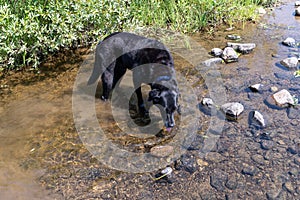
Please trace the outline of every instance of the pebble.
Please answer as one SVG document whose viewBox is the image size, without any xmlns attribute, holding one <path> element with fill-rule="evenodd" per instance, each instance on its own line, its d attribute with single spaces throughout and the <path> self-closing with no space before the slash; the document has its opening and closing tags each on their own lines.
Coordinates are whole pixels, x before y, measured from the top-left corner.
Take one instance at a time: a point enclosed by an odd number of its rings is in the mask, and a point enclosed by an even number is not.
<svg viewBox="0 0 300 200">
<path fill-rule="evenodd" d="M 203 106 L 204 105 L 208 107 L 211 107 L 215 105 L 212 99 L 210 98 L 203 98 L 201 102 Z"/>
<path fill-rule="evenodd" d="M 235 190 L 237 188 L 238 182 L 236 177 L 231 175 L 230 176 L 228 179 L 228 180 L 225 185 L 228 189 L 233 190 Z"/>
<path fill-rule="evenodd" d="M 281 107 L 287 107 L 294 104 L 294 102 L 293 98 L 289 92 L 285 89 L 284 89 L 280 91 L 272 95 L 272 96 L 275 101 L 276 105 L 280 106 Z"/>
<path fill-rule="evenodd" d="M 300 165 L 300 157 L 295 157 L 294 162 L 295 164 Z"/>
<path fill-rule="evenodd" d="M 300 108 L 298 107 L 292 107 L 288 108 L 287 112 L 289 120 L 290 119 L 300 119 Z"/>
<path fill-rule="evenodd" d="M 180 159 L 175 162 L 175 169 L 180 170 L 184 170 L 192 174 L 193 173 L 196 171 L 197 171 L 198 168 L 196 160 L 194 156 L 190 154 L 185 154 L 181 156 Z"/>
<path fill-rule="evenodd" d="M 275 86 L 272 86 L 270 89 L 271 92 L 277 92 L 278 90 L 279 89 Z"/>
<path fill-rule="evenodd" d="M 172 154 L 174 150 L 175 149 L 171 146 L 165 145 L 167 146 L 156 146 L 152 148 L 151 148 L 150 152 L 153 156 L 160 157 L 166 157 Z"/>
<path fill-rule="evenodd" d="M 274 142 L 270 140 L 263 140 L 261 143 L 261 148 L 265 150 L 269 150 L 273 148 L 274 144 Z"/>
<path fill-rule="evenodd" d="M 227 34 L 226 39 L 233 40 L 240 40 L 241 38 L 241 36 L 233 34 L 232 35 L 228 35 Z"/>
<path fill-rule="evenodd" d="M 289 172 L 289 174 L 295 177 L 297 177 L 299 173 L 298 169 L 294 168 L 292 168 Z"/>
<path fill-rule="evenodd" d="M 211 162 L 218 163 L 224 161 L 225 159 L 220 153 L 214 152 L 210 152 L 206 154 L 205 158 L 206 160 Z"/>
<path fill-rule="evenodd" d="M 267 13 L 265 9 L 262 7 L 260 7 L 260 9 L 259 7 L 257 11 L 259 15 L 265 15 Z"/>
<path fill-rule="evenodd" d="M 287 149 L 287 153 L 288 152 L 294 155 L 298 154 L 298 152 L 297 147 L 293 146 L 289 146 Z"/>
<path fill-rule="evenodd" d="M 290 47 L 294 47 L 296 44 L 296 42 L 294 38 L 289 37 L 285 39 L 282 43 L 283 44 Z"/>
</svg>

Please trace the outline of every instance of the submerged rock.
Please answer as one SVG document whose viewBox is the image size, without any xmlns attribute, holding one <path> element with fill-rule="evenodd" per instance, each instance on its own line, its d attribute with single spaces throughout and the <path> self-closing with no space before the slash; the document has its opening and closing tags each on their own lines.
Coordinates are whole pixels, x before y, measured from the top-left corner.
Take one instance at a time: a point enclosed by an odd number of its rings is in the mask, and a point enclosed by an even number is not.
<svg viewBox="0 0 300 200">
<path fill-rule="evenodd" d="M 209 67 L 210 66 L 214 64 L 219 64 L 223 63 L 223 59 L 221 58 L 212 58 L 210 59 L 209 59 L 203 62 L 204 65 Z"/>
<path fill-rule="evenodd" d="M 244 111 L 244 106 L 241 104 L 237 102 L 230 102 L 232 103 L 227 103 L 221 106 L 221 109 L 228 118 L 229 119 L 234 119 L 236 120 L 240 114 Z"/>
<path fill-rule="evenodd" d="M 156 146 L 152 148 L 151 148 L 150 152 L 153 156 L 160 157 L 166 157 L 172 154 L 174 150 L 175 149 L 171 146 L 165 145 L 167 146 Z"/>
<path fill-rule="evenodd" d="M 212 107 L 215 106 L 215 105 L 212 99 L 210 98 L 203 98 L 202 102 L 201 100 L 202 105 L 204 105 L 208 107 Z"/>
<path fill-rule="evenodd" d="M 294 101 L 292 95 L 285 89 L 282 90 L 272 95 L 272 97 L 275 101 L 276 105 L 277 105 L 281 107 L 287 107 L 294 104 Z"/>
<path fill-rule="evenodd" d="M 222 55 L 223 51 L 222 49 L 218 48 L 214 48 L 211 50 L 211 54 L 216 57 L 220 57 Z"/>
<path fill-rule="evenodd" d="M 287 58 L 281 61 L 280 60 L 280 64 L 284 66 L 289 69 L 296 68 L 298 67 L 298 58 L 294 57 L 289 57 L 291 58 Z"/>
<path fill-rule="evenodd" d="M 289 37 L 287 38 L 281 43 L 287 46 L 292 47 L 296 46 L 296 42 L 294 38 Z"/>
<path fill-rule="evenodd" d="M 250 53 L 256 46 L 256 44 L 252 43 L 234 43 L 228 42 L 227 45 L 228 47 L 232 47 L 235 50 L 242 53 L 247 54 L 245 53 Z"/>
<path fill-rule="evenodd" d="M 233 62 L 237 62 L 238 60 L 238 55 L 236 51 L 231 47 L 226 47 L 223 52 L 221 57 L 222 57 L 225 62 L 228 63 Z"/>
</svg>

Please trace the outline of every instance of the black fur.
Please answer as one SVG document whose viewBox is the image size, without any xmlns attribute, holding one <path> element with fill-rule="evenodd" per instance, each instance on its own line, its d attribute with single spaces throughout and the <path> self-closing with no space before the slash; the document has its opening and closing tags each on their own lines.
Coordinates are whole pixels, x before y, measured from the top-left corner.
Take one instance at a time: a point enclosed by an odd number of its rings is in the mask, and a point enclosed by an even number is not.
<svg viewBox="0 0 300 200">
<path fill-rule="evenodd" d="M 98 44 L 96 49 L 94 69 L 88 81 L 88 85 L 95 83 L 101 75 L 103 90 L 102 99 L 107 100 L 111 91 L 126 72 L 127 68 L 133 71 L 133 82 L 136 89 L 136 93 L 138 100 L 138 106 L 140 114 L 144 116 L 148 116 L 148 112 L 144 105 L 140 84 L 145 83 L 150 85 L 151 89 L 148 100 L 159 105 L 166 127 L 172 127 L 175 125 L 174 118 L 174 113 L 178 108 L 178 89 L 175 74 L 173 58 L 168 50 L 161 42 L 136 35 L 135 34 L 122 32 L 123 33 L 114 33 L 110 35 Z M 138 68 L 136 67 L 146 65 L 146 67 Z"/>
</svg>

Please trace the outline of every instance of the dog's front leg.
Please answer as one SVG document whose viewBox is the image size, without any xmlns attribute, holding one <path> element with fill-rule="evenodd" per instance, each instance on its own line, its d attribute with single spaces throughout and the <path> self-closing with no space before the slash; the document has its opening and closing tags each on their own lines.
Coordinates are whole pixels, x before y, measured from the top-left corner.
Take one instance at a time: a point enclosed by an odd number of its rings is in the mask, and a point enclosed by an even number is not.
<svg viewBox="0 0 300 200">
<path fill-rule="evenodd" d="M 141 88 L 142 87 L 138 87 L 136 90 L 136 93 L 138 101 L 138 105 L 139 113 L 144 117 L 149 117 L 149 113 L 145 106 L 143 99 Z"/>
</svg>

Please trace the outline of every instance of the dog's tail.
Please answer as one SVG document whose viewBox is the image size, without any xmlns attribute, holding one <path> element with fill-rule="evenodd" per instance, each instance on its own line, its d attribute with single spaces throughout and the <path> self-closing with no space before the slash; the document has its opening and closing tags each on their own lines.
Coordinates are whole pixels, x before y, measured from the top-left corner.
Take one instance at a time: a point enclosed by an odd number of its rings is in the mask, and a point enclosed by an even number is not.
<svg viewBox="0 0 300 200">
<path fill-rule="evenodd" d="M 95 63 L 93 71 L 87 83 L 87 85 L 89 85 L 93 84 L 99 79 L 101 72 L 100 68 L 98 67 L 97 67 L 96 63 Z"/>
</svg>

